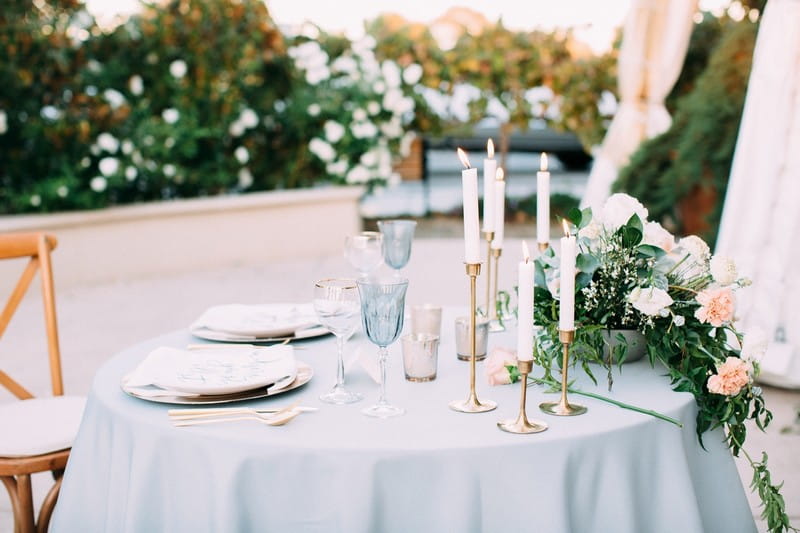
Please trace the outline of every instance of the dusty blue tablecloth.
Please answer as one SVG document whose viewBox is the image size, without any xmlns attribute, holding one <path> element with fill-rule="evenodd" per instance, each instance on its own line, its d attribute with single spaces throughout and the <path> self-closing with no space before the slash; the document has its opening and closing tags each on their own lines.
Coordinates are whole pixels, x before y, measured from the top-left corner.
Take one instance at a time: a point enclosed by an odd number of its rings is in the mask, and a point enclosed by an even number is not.
<svg viewBox="0 0 800 533">
<path fill-rule="evenodd" d="M 468 392 L 468 364 L 456 360 L 452 329 L 456 309 L 445 309 L 438 379 L 428 383 L 408 383 L 403 377 L 399 342 L 390 349 L 388 399 L 408 410 L 405 416 L 384 421 L 363 416 L 359 410 L 377 399 L 378 387 L 362 370 L 350 370 L 348 384 L 367 396 L 363 402 L 347 406 L 329 406 L 316 399 L 335 382 L 335 345 L 332 337 L 298 344 L 297 358 L 312 364 L 316 374 L 310 383 L 300 389 L 247 405 L 284 405 L 295 400 L 321 409 L 316 413 L 304 414 L 285 427 L 269 427 L 248 421 L 188 428 L 173 428 L 166 414 L 168 406 L 131 398 L 120 390 L 120 379 L 157 345 L 181 346 L 198 341 L 185 332 L 176 332 L 135 346 L 110 359 L 97 373 L 67 469 L 51 527 L 54 532 L 428 532 L 551 532 L 676 533 L 750 532 L 756 530 L 736 468 L 719 431 L 705 435 L 706 452 L 698 444 L 694 429 L 695 406 L 691 395 L 671 392 L 667 379 L 643 361 L 626 365 L 615 381 L 613 397 L 681 419 L 684 428 L 587 398 L 571 398 L 590 407 L 588 414 L 567 419 L 540 414 L 538 403 L 555 398 L 536 386 L 529 389 L 529 416 L 546 421 L 551 427 L 542 434 L 512 435 L 496 429 L 496 421 L 517 416 L 519 386 L 488 387 L 479 364 L 478 396 L 498 401 L 498 410 L 482 414 L 459 414 L 446 407 L 450 400 L 465 398 Z M 514 346 L 515 330 L 491 335 L 490 346 Z M 577 370 L 578 386 L 604 393 Z M 366 341 L 361 334 L 349 343 L 351 349 Z"/>
</svg>

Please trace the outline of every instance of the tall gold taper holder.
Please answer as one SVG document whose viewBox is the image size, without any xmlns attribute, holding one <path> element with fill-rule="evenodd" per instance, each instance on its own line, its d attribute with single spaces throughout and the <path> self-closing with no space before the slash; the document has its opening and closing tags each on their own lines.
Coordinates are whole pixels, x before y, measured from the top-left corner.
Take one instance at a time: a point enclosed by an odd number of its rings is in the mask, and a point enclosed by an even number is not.
<svg viewBox="0 0 800 533">
<path fill-rule="evenodd" d="M 541 253 L 544 253 L 549 247 L 549 243 L 547 242 L 539 242 L 538 244 L 538 248 Z"/>
<path fill-rule="evenodd" d="M 499 268 L 499 260 L 502 254 L 502 249 L 490 248 L 491 258 L 488 260 L 489 264 L 494 263 L 494 268 L 491 295 L 491 311 L 489 314 L 489 332 L 495 332 L 504 331 L 505 329 L 503 324 L 499 319 L 497 311 L 498 276 Z M 491 266 L 489 271 L 491 274 Z"/>
<path fill-rule="evenodd" d="M 488 319 L 494 306 L 491 298 L 492 292 L 492 276 L 491 253 L 491 243 L 494 238 L 494 231 L 483 231 L 487 244 L 487 265 L 486 288 L 485 313 Z"/>
<path fill-rule="evenodd" d="M 559 330 L 559 339 L 562 345 L 563 356 L 562 363 L 562 384 L 561 397 L 559 402 L 548 402 L 540 404 L 540 410 L 548 414 L 562 416 L 573 416 L 583 414 L 588 411 L 586 407 L 578 404 L 570 404 L 567 399 L 569 350 L 571 344 L 574 340 L 575 334 L 575 330 Z"/>
<path fill-rule="evenodd" d="M 470 390 L 468 398 L 463 401 L 455 400 L 449 403 L 449 407 L 455 411 L 467 413 L 478 413 L 490 411 L 496 408 L 497 404 L 490 400 L 479 401 L 477 397 L 475 388 L 476 374 L 476 279 L 480 272 L 481 263 L 466 263 L 466 272 L 469 277 L 470 287 L 470 326 L 469 330 L 470 340 Z"/>
<path fill-rule="evenodd" d="M 543 422 L 535 420 L 531 421 L 527 420 L 526 409 L 527 377 L 531 371 L 533 366 L 533 362 L 529 360 L 518 360 L 518 368 L 520 373 L 521 391 L 520 410 L 516 420 L 509 419 L 497 423 L 498 428 L 507 432 L 521 434 L 536 433 L 544 431 L 548 428 L 547 424 Z"/>
</svg>

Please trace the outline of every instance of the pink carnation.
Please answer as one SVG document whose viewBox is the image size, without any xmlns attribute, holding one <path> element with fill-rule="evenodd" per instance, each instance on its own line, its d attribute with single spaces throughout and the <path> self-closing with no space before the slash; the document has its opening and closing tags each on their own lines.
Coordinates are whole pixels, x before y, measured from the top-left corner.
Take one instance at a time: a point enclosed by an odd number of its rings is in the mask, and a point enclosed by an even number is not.
<svg viewBox="0 0 800 533">
<path fill-rule="evenodd" d="M 485 361 L 484 369 L 489 385 L 493 385 L 511 384 L 511 377 L 506 366 L 517 366 L 517 361 L 516 352 L 506 348 L 494 347 Z"/>
<path fill-rule="evenodd" d="M 707 383 L 708 390 L 713 393 L 723 395 L 734 396 L 740 392 L 740 390 L 750 382 L 750 372 L 752 368 L 750 364 L 736 357 L 727 357 L 724 363 L 717 368 L 717 374 L 710 376 Z"/>
<path fill-rule="evenodd" d="M 702 306 L 695 311 L 695 317 L 702 322 L 710 323 L 713 327 L 720 327 L 723 323 L 730 322 L 733 318 L 735 307 L 735 298 L 733 292 L 730 288 L 709 288 L 697 294 L 696 299 Z"/>
</svg>

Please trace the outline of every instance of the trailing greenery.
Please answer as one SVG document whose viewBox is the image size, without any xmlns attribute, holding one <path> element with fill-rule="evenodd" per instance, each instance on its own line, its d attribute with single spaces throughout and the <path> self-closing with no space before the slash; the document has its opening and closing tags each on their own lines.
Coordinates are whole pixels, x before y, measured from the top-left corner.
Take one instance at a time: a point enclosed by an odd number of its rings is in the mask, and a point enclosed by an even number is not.
<svg viewBox="0 0 800 533">
<path fill-rule="evenodd" d="M 692 90 L 677 100 L 676 109 L 671 128 L 663 134 L 647 141 L 632 155 L 629 165 L 621 170 L 613 190 L 626 192 L 640 199 L 649 208 L 651 217 L 678 233 L 698 233 L 713 245 L 715 240 L 732 163 L 751 65 L 757 25 L 747 19 L 741 22 L 712 19 L 701 41 L 713 41 L 717 30 L 720 35 L 708 60 L 708 65 L 693 83 L 683 80 Z M 699 223 L 699 227 L 691 224 L 690 216 L 698 209 L 695 197 L 705 197 L 710 210 Z M 709 227 L 703 231 L 703 222 Z"/>
<path fill-rule="evenodd" d="M 589 363 L 595 362 L 610 368 L 613 360 L 624 361 L 626 350 L 624 346 L 612 357 L 603 357 L 606 340 L 603 334 L 607 329 L 636 329 L 645 336 L 650 364 L 665 367 L 674 391 L 692 393 L 697 406 L 696 431 L 701 446 L 705 433 L 721 427 L 733 456 L 744 454 L 754 471 L 752 488 L 761 498 L 764 518 L 772 532 L 790 530 L 780 484 L 774 484 L 767 468 L 766 453 L 758 463 L 743 449 L 746 438 L 746 421 L 751 420 L 762 430 L 772 421 L 772 414 L 767 410 L 761 389 L 753 383 L 760 369 L 758 362 L 766 349 L 766 340 L 754 334 L 744 335 L 733 327 L 737 291 L 751 283 L 739 276 L 734 263 L 728 259 L 711 255 L 708 245 L 696 235 L 678 240 L 656 222 L 649 222 L 647 208 L 630 196 L 618 194 L 611 196 L 600 212 L 574 210 L 569 214 L 579 251 L 576 259 L 575 302 L 576 337 L 570 351 L 572 359 L 594 380 Z M 554 384 L 554 361 L 559 365 L 562 359 L 558 328 L 560 307 L 560 263 L 551 247 L 536 260 L 534 322 L 542 327 L 535 359 L 544 369 L 543 383 Z"/>
</svg>

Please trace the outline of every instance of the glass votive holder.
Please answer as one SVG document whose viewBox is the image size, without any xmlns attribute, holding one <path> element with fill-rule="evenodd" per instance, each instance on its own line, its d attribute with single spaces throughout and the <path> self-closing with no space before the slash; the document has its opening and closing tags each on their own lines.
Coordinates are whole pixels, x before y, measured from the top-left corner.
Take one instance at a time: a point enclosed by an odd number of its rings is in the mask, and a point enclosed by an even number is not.
<svg viewBox="0 0 800 533">
<path fill-rule="evenodd" d="M 436 379 L 438 355 L 439 337 L 435 335 L 411 333 L 403 336 L 401 340 L 404 370 L 406 379 L 413 382 L 426 382 Z"/>
<path fill-rule="evenodd" d="M 469 317 L 458 317 L 455 321 L 455 333 L 457 357 L 460 360 L 468 361 L 471 357 L 470 348 L 471 341 L 469 331 Z M 487 349 L 489 326 L 489 321 L 481 318 L 476 318 L 476 360 L 480 361 L 486 358 Z"/>
<path fill-rule="evenodd" d="M 427 334 L 434 335 L 438 337 L 441 335 L 441 323 L 442 307 L 433 304 L 412 305 L 410 318 L 411 320 L 411 333 L 420 334 Z"/>
</svg>

